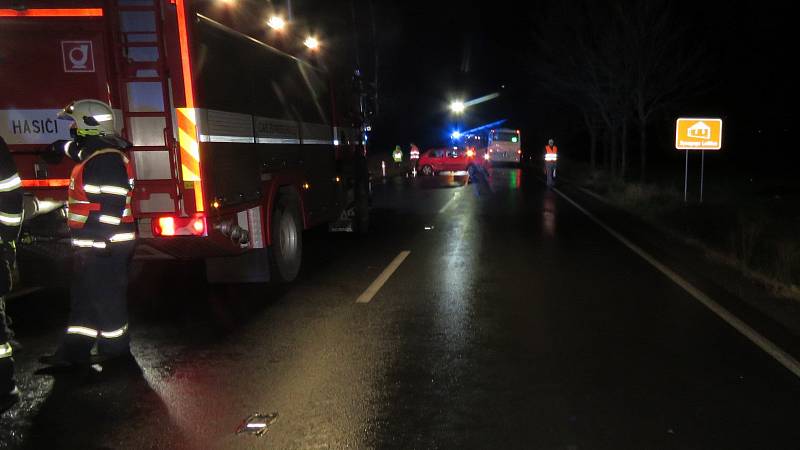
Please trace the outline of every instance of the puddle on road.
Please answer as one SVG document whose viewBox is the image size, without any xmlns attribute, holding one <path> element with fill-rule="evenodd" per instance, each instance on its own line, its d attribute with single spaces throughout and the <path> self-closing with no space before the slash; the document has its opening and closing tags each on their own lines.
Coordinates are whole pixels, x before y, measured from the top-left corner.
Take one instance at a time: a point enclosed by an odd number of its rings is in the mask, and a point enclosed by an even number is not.
<svg viewBox="0 0 800 450">
<path fill-rule="evenodd" d="M 269 427 L 277 421 L 278 415 L 277 411 L 272 413 L 266 414 L 256 413 L 252 414 L 243 421 L 236 430 L 236 434 L 243 434 L 241 433 L 251 434 L 260 437 L 267 433 L 269 431 Z"/>
</svg>

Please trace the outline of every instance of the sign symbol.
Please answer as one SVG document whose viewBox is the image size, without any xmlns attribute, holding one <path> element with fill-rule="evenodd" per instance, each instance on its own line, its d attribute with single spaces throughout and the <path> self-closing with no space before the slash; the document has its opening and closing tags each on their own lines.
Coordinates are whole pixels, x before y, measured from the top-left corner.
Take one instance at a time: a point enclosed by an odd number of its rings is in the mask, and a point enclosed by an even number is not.
<svg viewBox="0 0 800 450">
<path fill-rule="evenodd" d="M 69 52 L 69 59 L 74 69 L 86 69 L 86 65 L 89 56 L 88 51 L 89 47 L 88 44 L 82 44 L 72 48 Z"/>
<path fill-rule="evenodd" d="M 711 129 L 708 125 L 701 121 L 700 121 L 688 128 L 687 133 L 688 138 L 694 138 L 704 140 L 709 140 L 711 137 Z"/>
<path fill-rule="evenodd" d="M 82 41 L 61 41 L 63 65 L 64 65 L 64 71 L 68 73 L 73 72 L 95 72 L 95 64 L 93 54 L 93 48 L 92 41 L 88 40 Z"/>
</svg>

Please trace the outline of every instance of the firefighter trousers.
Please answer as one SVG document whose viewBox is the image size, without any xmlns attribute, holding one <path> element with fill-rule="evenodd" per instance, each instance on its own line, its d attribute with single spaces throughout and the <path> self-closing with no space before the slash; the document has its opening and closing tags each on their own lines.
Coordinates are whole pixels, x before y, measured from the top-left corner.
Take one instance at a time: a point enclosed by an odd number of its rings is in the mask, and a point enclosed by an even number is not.
<svg viewBox="0 0 800 450">
<path fill-rule="evenodd" d="M 5 295 L 11 290 L 12 269 L 14 262 L 14 258 L 13 247 L 7 249 L 5 244 L 0 243 L 4 247 L 1 252 L 0 259 L 0 370 L 0 396 L 9 393 L 15 386 L 14 378 L 13 353 L 11 344 L 12 334 L 9 326 L 5 308 Z"/>
<path fill-rule="evenodd" d="M 73 268 L 71 291 L 71 307 L 66 334 L 60 351 L 65 359 L 74 362 L 85 362 L 89 360 L 92 348 L 97 344 L 97 353 L 101 356 L 113 356 L 125 354 L 129 351 L 127 300 L 128 270 L 134 247 L 134 242 L 111 243 L 106 249 L 84 248 L 75 250 Z"/>
<path fill-rule="evenodd" d="M 11 337 L 5 322 L 5 313 L 0 309 L 0 396 L 8 393 L 15 387 L 14 372 L 12 349 L 10 341 Z M 4 302 L 4 298 L 0 298 L 0 303 Z"/>
</svg>

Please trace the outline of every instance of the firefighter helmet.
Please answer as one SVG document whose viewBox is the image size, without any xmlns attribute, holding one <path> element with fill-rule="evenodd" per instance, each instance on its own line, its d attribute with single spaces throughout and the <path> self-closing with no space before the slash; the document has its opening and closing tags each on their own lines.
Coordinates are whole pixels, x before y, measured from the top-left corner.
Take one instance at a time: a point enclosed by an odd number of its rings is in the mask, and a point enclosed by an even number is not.
<svg viewBox="0 0 800 450">
<path fill-rule="evenodd" d="M 111 135 L 115 134 L 114 117 L 113 111 L 108 104 L 98 100 L 90 99 L 75 100 L 68 105 L 59 113 L 58 118 L 61 119 L 74 121 L 76 130 L 78 136 L 96 136 Z"/>
</svg>

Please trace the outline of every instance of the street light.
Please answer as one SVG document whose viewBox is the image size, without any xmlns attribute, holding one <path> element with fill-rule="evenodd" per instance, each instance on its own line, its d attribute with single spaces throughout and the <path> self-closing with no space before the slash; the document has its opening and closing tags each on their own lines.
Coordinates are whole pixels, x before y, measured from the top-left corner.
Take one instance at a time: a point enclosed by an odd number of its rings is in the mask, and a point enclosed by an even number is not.
<svg viewBox="0 0 800 450">
<path fill-rule="evenodd" d="M 459 100 L 457 100 L 450 103 L 450 110 L 454 113 L 459 114 L 463 113 L 466 107 L 463 101 Z"/>
<path fill-rule="evenodd" d="M 319 43 L 318 39 L 312 36 L 308 36 L 304 42 L 304 45 L 308 48 L 313 51 L 318 49 L 319 47 Z"/>
<path fill-rule="evenodd" d="M 268 20 L 267 25 L 273 29 L 277 31 L 283 31 L 286 26 L 286 20 L 279 16 L 275 15 Z"/>
</svg>

